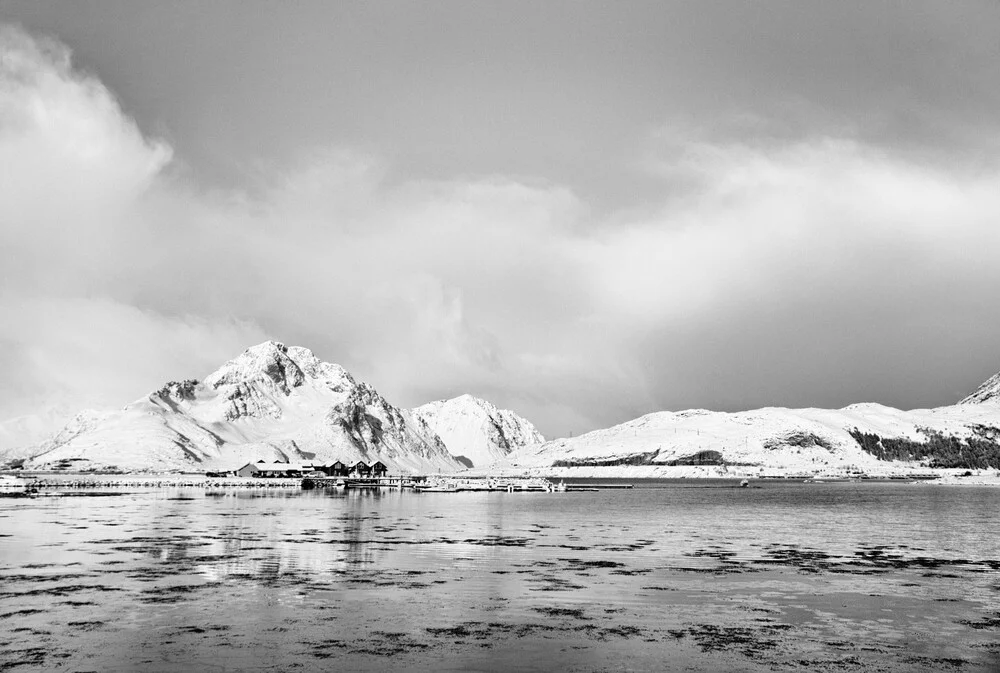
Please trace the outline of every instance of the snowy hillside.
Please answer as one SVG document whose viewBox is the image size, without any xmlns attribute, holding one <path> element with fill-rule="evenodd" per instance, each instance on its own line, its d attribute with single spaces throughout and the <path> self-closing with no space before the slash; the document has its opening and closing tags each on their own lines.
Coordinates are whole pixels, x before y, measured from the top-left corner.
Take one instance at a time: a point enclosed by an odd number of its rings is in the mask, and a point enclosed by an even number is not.
<svg viewBox="0 0 1000 673">
<path fill-rule="evenodd" d="M 464 458 L 477 468 L 492 463 L 518 448 L 543 442 L 544 438 L 529 421 L 509 410 L 503 410 L 484 400 L 470 395 L 464 395 L 452 399 L 432 402 L 410 410 L 414 417 L 423 421 L 441 438 L 452 455 Z"/>
<path fill-rule="evenodd" d="M 794 472 L 844 474 L 857 470 L 873 475 L 922 467 L 924 446 L 933 436 L 992 445 L 1000 436 L 1000 405 L 965 404 L 926 410 L 904 411 L 876 404 L 855 404 L 839 410 L 767 408 L 739 413 L 714 412 L 703 410 L 653 413 L 625 423 L 574 438 L 556 440 L 514 452 L 504 462 L 502 468 L 511 471 L 585 475 L 674 476 L 686 472 L 693 474 L 759 474 L 771 472 Z M 862 448 L 857 437 L 876 436 L 870 440 L 891 447 L 898 444 L 912 449 L 913 459 L 902 462 L 884 461 Z"/>
<path fill-rule="evenodd" d="M 422 471 L 453 470 L 461 467 L 427 425 L 389 403 L 370 386 L 356 380 L 339 365 L 319 361 L 307 348 L 291 347 L 272 341 L 251 348 L 200 381 L 173 382 L 114 413 L 78 417 L 61 433 L 39 448 L 27 467 L 43 467 L 70 462 L 73 467 L 116 466 L 122 469 L 233 469 L 251 460 L 381 461 L 393 471 Z"/>
</svg>

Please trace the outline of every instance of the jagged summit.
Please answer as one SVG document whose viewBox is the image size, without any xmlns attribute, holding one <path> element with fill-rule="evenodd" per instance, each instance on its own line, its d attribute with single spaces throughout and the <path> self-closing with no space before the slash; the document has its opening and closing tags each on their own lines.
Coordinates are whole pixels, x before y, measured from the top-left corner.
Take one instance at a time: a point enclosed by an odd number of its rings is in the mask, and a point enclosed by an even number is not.
<svg viewBox="0 0 1000 673">
<path fill-rule="evenodd" d="M 204 379 L 205 385 L 215 388 L 225 385 L 247 383 L 265 377 L 286 394 L 293 388 L 303 383 L 305 376 L 298 364 L 289 356 L 289 348 L 283 344 L 275 341 L 268 341 L 253 347 L 249 348 L 236 358 L 230 360 Z M 312 353 L 303 348 L 308 354 L 312 358 Z"/>
<path fill-rule="evenodd" d="M 455 398 L 428 403 L 412 410 L 414 417 L 424 422 L 441 437 L 450 452 L 477 467 L 486 466 L 522 447 L 543 442 L 544 438 L 529 421 L 509 410 L 504 410 L 483 399 L 466 394 Z"/>
<path fill-rule="evenodd" d="M 987 402 L 994 403 L 1000 403 L 1000 373 L 997 373 L 982 384 L 971 394 L 960 401 L 959 404 L 975 404 Z"/>
<path fill-rule="evenodd" d="M 319 360 L 309 348 L 290 346 L 271 340 L 249 348 L 237 357 L 227 362 L 204 379 L 205 384 L 214 388 L 224 385 L 246 383 L 266 378 L 287 395 L 292 388 L 302 385 L 306 379 L 314 379 L 326 383 L 334 383 L 344 380 L 354 383 L 353 377 L 340 365 Z"/>
</svg>

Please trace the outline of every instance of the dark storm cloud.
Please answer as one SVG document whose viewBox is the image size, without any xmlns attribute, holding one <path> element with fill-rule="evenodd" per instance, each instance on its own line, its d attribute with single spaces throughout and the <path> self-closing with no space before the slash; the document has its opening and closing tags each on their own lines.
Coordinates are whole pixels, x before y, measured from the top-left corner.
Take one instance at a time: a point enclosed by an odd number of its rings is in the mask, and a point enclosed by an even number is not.
<svg viewBox="0 0 1000 673">
<path fill-rule="evenodd" d="M 35 2 L 6 2 L 7 16 L 69 42 L 84 70 L 96 72 L 147 130 L 166 136 L 196 178 L 239 187 L 268 180 L 259 168 L 287 165 L 312 146 L 346 147 L 387 159 L 391 179 L 447 179 L 471 175 L 540 176 L 573 189 L 599 208 L 621 208 L 656 199 L 661 187 L 632 165 L 647 148 L 649 133 L 665 124 L 700 127 L 744 141 L 761 132 L 799 140 L 824 136 L 847 137 L 894 149 L 988 159 L 997 155 L 1000 91 L 996 84 L 1000 6 L 995 2 L 559 2 L 473 3 L 458 1 L 426 3 L 299 3 L 293 11 L 272 3 L 159 3 L 107 2 L 96 5 Z M 751 129 L 733 120 L 758 119 Z"/>
</svg>

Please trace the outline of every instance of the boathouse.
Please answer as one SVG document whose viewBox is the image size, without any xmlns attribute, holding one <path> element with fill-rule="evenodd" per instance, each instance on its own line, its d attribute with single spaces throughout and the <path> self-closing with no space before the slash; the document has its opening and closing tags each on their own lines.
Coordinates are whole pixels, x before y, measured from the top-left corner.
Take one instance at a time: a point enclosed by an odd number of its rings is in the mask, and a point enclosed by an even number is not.
<svg viewBox="0 0 1000 673">
<path fill-rule="evenodd" d="M 258 471 L 257 467 L 259 463 L 248 463 L 235 471 L 235 474 L 240 477 L 248 478 L 253 476 Z"/>
<path fill-rule="evenodd" d="M 350 468 L 349 476 L 356 477 L 370 477 L 372 474 L 372 470 L 369 465 L 362 461 L 359 461 Z"/>
<path fill-rule="evenodd" d="M 303 472 L 302 466 L 298 464 L 286 463 L 257 463 L 255 466 L 257 471 L 250 474 L 251 477 L 266 478 L 297 478 L 302 476 Z"/>
<path fill-rule="evenodd" d="M 336 461 L 325 464 L 319 468 L 328 476 L 335 477 L 344 477 L 348 476 L 349 468 L 344 462 L 337 460 Z"/>
<path fill-rule="evenodd" d="M 380 461 L 375 461 L 370 467 L 372 477 L 384 477 L 387 473 L 387 466 Z"/>
</svg>

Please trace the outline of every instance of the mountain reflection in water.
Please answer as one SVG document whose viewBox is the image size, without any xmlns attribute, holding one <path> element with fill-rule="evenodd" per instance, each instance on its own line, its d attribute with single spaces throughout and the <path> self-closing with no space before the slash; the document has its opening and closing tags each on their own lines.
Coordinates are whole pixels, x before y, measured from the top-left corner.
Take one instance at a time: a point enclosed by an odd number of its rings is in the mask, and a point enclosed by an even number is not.
<svg viewBox="0 0 1000 673">
<path fill-rule="evenodd" d="M 762 484 L 760 489 L 738 489 L 731 482 L 639 482 L 636 489 L 588 493 L 438 493 L 384 492 L 138 490 L 117 498 L 52 497 L 0 502 L 0 662 L 17 670 L 403 670 L 745 670 L 890 671 L 935 670 L 992 671 L 1000 668 L 1000 489 L 894 484 Z"/>
</svg>

